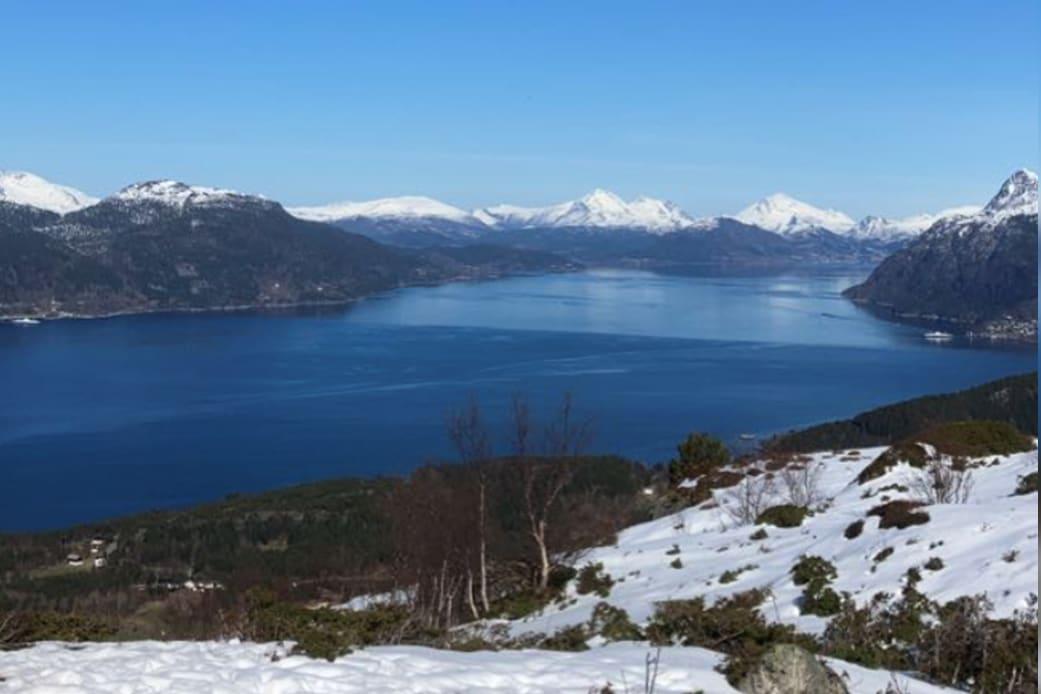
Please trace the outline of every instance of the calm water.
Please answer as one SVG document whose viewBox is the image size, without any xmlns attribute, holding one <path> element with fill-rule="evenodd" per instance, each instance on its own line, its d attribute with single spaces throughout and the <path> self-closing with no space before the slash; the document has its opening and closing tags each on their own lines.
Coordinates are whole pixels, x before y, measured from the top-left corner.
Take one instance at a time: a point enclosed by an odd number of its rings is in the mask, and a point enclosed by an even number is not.
<svg viewBox="0 0 1041 694">
<path fill-rule="evenodd" d="M 442 427 L 446 410 L 475 392 L 496 419 L 514 392 L 526 392 L 536 406 L 554 401 L 565 391 L 573 391 L 582 410 L 596 419 L 595 449 L 618 452 L 653 462 L 667 458 L 675 442 L 690 429 L 709 430 L 732 441 L 740 432 L 768 433 L 844 416 L 902 398 L 963 387 L 1036 367 L 1034 349 L 987 349 L 966 344 L 932 345 L 921 340 L 921 330 L 878 321 L 838 296 L 861 275 L 712 278 L 667 277 L 635 272 L 597 272 L 404 290 L 339 311 L 323 313 L 143 316 L 91 321 L 59 321 L 32 327 L 0 326 L 0 529 L 45 528 L 162 506 L 175 506 L 325 477 L 403 471 L 449 452 Z"/>
</svg>

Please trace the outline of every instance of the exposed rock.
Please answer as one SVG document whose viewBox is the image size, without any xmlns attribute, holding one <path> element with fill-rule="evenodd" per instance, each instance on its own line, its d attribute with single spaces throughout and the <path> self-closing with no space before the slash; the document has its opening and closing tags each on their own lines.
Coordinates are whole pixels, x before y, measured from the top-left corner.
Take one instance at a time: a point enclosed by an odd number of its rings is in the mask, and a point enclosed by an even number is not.
<svg viewBox="0 0 1041 694">
<path fill-rule="evenodd" d="M 738 690 L 746 694 L 848 694 L 848 690 L 841 678 L 826 667 L 812 654 L 800 647 L 788 644 L 773 646 L 745 676 L 737 686 Z"/>
</svg>

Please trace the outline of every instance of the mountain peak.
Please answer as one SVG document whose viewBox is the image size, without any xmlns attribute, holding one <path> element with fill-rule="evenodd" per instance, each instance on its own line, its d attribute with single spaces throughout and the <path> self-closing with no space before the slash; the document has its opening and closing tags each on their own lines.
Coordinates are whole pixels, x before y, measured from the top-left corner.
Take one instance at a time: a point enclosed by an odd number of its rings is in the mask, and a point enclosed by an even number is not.
<svg viewBox="0 0 1041 694">
<path fill-rule="evenodd" d="M 1024 214 L 1038 214 L 1038 175 L 1032 171 L 1024 168 L 1016 171 L 1005 180 L 997 194 L 990 200 L 984 209 L 984 214 L 994 217 L 1005 217 Z"/>
<path fill-rule="evenodd" d="M 0 201 L 4 201 L 33 207 L 63 214 L 87 207 L 96 203 L 98 199 L 72 188 L 52 183 L 32 173 L 21 171 L 0 171 Z"/>
<path fill-rule="evenodd" d="M 853 227 L 855 223 L 848 215 L 835 210 L 818 208 L 780 192 L 770 195 L 741 210 L 735 217 L 738 221 L 782 234 L 791 234 L 815 228 L 823 228 L 835 232 L 844 232 Z"/>
<path fill-rule="evenodd" d="M 597 188 L 579 199 L 545 207 L 531 208 L 502 205 L 486 208 L 475 213 L 489 225 L 504 228 L 592 228 L 613 229 L 630 228 L 656 233 L 666 233 L 691 226 L 695 221 L 674 203 L 643 196 L 627 202 L 616 194 L 601 188 Z"/>
<path fill-rule="evenodd" d="M 161 179 L 135 183 L 125 187 L 114 195 L 113 199 L 125 202 L 149 202 L 183 208 L 187 205 L 207 205 L 227 203 L 232 200 L 253 199 L 260 199 L 253 196 L 248 196 L 232 190 L 201 186 L 189 185 L 182 182 L 169 179 Z"/>
</svg>

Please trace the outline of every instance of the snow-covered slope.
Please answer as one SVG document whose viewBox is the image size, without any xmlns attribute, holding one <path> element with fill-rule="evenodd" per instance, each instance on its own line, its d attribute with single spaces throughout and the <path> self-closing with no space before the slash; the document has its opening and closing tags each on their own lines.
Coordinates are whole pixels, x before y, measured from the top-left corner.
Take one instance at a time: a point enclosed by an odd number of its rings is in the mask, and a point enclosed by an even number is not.
<svg viewBox="0 0 1041 694">
<path fill-rule="evenodd" d="M 81 694 L 131 694 L 220 692 L 224 694 L 285 694 L 304 692 L 331 694 L 538 693 L 586 694 L 601 691 L 608 683 L 615 692 L 643 692 L 646 657 L 655 653 L 647 644 L 617 643 L 582 652 L 560 652 L 539 650 L 458 652 L 407 646 L 365 648 L 330 663 L 287 654 L 284 645 L 231 642 L 146 642 L 78 644 L 45 643 L 26 650 L 0 651 L 0 691 L 45 693 L 74 692 Z M 658 694 L 737 694 L 715 668 L 723 659 L 719 654 L 700 648 L 672 647 L 662 648 L 655 690 Z M 843 677 L 852 694 L 878 694 L 890 681 L 890 674 L 829 659 L 829 666 Z M 913 694 L 941 694 L 954 691 L 913 680 Z"/>
<path fill-rule="evenodd" d="M 845 232 L 855 225 L 854 220 L 845 214 L 835 210 L 818 208 L 793 198 L 783 193 L 776 193 L 756 202 L 737 213 L 734 217 L 742 222 L 785 235 L 821 228 L 837 233 Z"/>
<path fill-rule="evenodd" d="M 18 171 L 0 171 L 0 201 L 4 201 L 33 207 L 63 214 L 87 207 L 97 202 L 97 199 L 73 188 L 52 183 L 34 174 Z"/>
<path fill-rule="evenodd" d="M 727 510 L 735 502 L 728 490 L 716 490 L 714 502 L 624 530 L 614 546 L 592 549 L 574 564 L 599 563 L 617 580 L 606 601 L 625 609 L 637 623 L 648 621 L 658 601 L 704 596 L 709 601 L 754 588 L 769 588 L 774 598 L 760 609 L 767 619 L 795 625 L 801 632 L 820 633 L 826 624 L 824 618 L 800 613 L 799 604 L 802 588 L 794 585 L 789 571 L 803 554 L 819 555 L 835 565 L 838 575 L 832 587 L 864 604 L 879 591 L 899 594 L 907 569 L 918 567 L 924 577 L 917 589 L 940 603 L 962 596 L 986 593 L 994 605 L 994 614 L 1000 618 L 1028 605 L 1031 594 L 1038 592 L 1037 494 L 1013 496 L 1019 478 L 1038 469 L 1037 451 L 987 459 L 973 471 L 974 489 L 968 503 L 927 506 L 930 522 L 902 529 L 880 529 L 878 519 L 865 514 L 883 501 L 909 497 L 911 492 L 895 490 L 894 485 L 915 488 L 909 482 L 917 472 L 905 464 L 866 484 L 858 484 L 855 477 L 885 449 L 877 448 L 859 451 L 815 454 L 809 464 L 820 471 L 818 512 L 806 519 L 801 527 L 785 529 L 761 525 L 769 537 L 757 540 L 750 539 L 757 526 L 739 524 Z M 576 594 L 571 586 L 567 597 L 575 601 L 549 607 L 544 613 L 509 624 L 512 633 L 549 632 L 587 621 L 600 596 Z M 856 520 L 865 520 L 861 535 L 846 540 L 844 530 Z M 932 557 L 940 557 L 945 567 L 937 572 L 920 568 Z M 768 506 L 787 501 L 779 483 Z M 737 580 L 724 584 L 719 578 L 727 570 L 738 572 Z M 894 551 L 882 562 L 874 558 L 887 547 Z M 670 565 L 678 557 L 683 568 Z"/>
<path fill-rule="evenodd" d="M 666 233 L 691 226 L 695 221 L 676 205 L 670 202 L 647 197 L 639 197 L 629 203 L 607 190 L 597 189 L 582 198 L 545 207 L 530 208 L 507 205 L 499 205 L 476 211 L 475 215 L 490 226 L 509 229 L 532 228 L 626 228 L 642 230 L 654 233 Z"/>
<path fill-rule="evenodd" d="M 385 198 L 362 202 L 342 202 L 321 206 L 287 208 L 289 212 L 299 218 L 315 221 L 330 222 L 361 218 L 382 219 L 439 219 L 461 224 L 481 226 L 482 222 L 466 211 L 431 198 L 422 196 L 404 196 Z"/>
</svg>

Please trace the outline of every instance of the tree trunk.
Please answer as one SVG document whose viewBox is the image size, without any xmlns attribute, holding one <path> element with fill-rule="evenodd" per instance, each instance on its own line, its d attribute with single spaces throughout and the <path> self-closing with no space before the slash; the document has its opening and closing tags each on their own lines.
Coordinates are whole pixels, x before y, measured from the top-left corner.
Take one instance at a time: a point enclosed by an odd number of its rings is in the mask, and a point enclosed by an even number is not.
<svg viewBox="0 0 1041 694">
<path fill-rule="evenodd" d="M 478 620 L 480 616 L 477 606 L 474 600 L 474 589 L 472 572 L 468 568 L 467 575 L 467 579 L 465 591 L 468 605 L 474 620 Z"/>
<path fill-rule="evenodd" d="M 548 550 L 546 542 L 546 525 L 544 521 L 539 521 L 536 526 L 533 532 L 533 537 L 537 546 L 539 561 L 539 589 L 544 590 L 548 588 L 548 584 L 550 569 L 550 562 Z"/>
<path fill-rule="evenodd" d="M 485 521 L 486 515 L 486 488 L 483 479 L 480 486 L 479 503 L 480 508 L 479 543 L 479 573 L 480 593 L 481 607 L 486 615 L 489 611 L 489 605 L 487 575 L 487 550 Z"/>
</svg>

